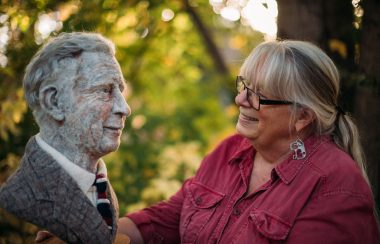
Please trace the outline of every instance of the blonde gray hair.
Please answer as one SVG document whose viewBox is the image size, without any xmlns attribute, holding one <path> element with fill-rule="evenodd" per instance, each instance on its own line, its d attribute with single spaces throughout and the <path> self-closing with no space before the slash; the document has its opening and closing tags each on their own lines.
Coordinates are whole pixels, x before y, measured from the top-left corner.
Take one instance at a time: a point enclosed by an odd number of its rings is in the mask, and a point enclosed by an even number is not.
<svg viewBox="0 0 380 244">
<path fill-rule="evenodd" d="M 33 111 L 34 117 L 39 125 L 43 115 L 40 108 L 39 93 L 42 88 L 47 85 L 59 82 L 64 82 L 68 79 L 75 80 L 80 76 L 80 62 L 78 59 L 83 52 L 98 52 L 113 56 L 115 55 L 115 47 L 113 43 L 101 35 L 96 33 L 73 32 L 71 33 L 62 33 L 49 41 L 35 54 L 26 68 L 25 74 L 23 80 L 23 84 L 26 100 L 29 106 Z"/>
<path fill-rule="evenodd" d="M 300 107 L 309 108 L 315 115 L 315 119 L 312 125 L 313 133 L 317 135 L 328 135 L 332 137 L 335 143 L 355 160 L 363 175 L 369 183 L 365 168 L 364 156 L 359 138 L 358 130 L 351 117 L 343 113 L 338 106 L 338 100 L 340 85 L 340 79 L 338 71 L 332 60 L 318 47 L 308 42 L 289 40 L 275 41 L 265 42 L 257 46 L 245 61 L 241 69 L 240 74 L 251 84 L 253 88 L 272 95 L 278 99 L 291 101 L 295 104 L 292 108 L 294 115 Z"/>
</svg>

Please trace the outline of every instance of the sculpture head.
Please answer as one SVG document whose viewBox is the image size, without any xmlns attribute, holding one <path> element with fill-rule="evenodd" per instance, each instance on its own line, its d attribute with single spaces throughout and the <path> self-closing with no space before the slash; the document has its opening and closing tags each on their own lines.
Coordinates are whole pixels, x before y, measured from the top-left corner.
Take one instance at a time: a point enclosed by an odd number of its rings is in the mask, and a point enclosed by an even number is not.
<svg viewBox="0 0 380 244">
<path fill-rule="evenodd" d="M 126 87 L 119 65 L 115 58 L 115 49 L 113 43 L 98 34 L 90 33 L 64 33 L 48 42 L 33 58 L 27 67 L 23 82 L 24 86 L 26 99 L 40 128 L 41 137 L 75 163 L 88 160 L 96 161 L 101 157 L 117 149 L 120 143 L 121 132 L 124 126 L 125 119 L 131 111 L 123 96 Z"/>
</svg>

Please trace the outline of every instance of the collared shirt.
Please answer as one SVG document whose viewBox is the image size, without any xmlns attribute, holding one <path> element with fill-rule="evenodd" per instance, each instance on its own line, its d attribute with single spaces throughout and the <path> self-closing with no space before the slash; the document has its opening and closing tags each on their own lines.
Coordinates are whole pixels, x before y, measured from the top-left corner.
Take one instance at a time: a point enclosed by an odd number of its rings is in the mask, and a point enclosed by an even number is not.
<svg viewBox="0 0 380 244">
<path fill-rule="evenodd" d="M 55 159 L 58 163 L 74 180 L 78 185 L 80 189 L 84 192 L 94 206 L 96 206 L 97 197 L 97 193 L 96 188 L 93 184 L 95 181 L 96 175 L 93 173 L 86 170 L 75 164 L 57 150 L 48 144 L 41 137 L 39 133 L 35 137 L 37 142 L 40 147 Z M 102 160 L 99 160 L 98 165 L 98 172 L 100 171 L 107 176 L 107 172 L 105 164 Z"/>
<path fill-rule="evenodd" d="M 247 195 L 254 157 L 256 152 L 248 140 L 238 135 L 234 135 L 221 143 L 212 153 L 205 157 L 196 175 L 185 182 L 180 190 L 167 201 L 128 215 L 138 227 L 146 243 L 286 243 L 380 243 L 380 236 L 373 213 L 374 203 L 371 191 L 352 158 L 341 150 L 327 137 L 312 137 L 305 141 L 307 156 L 301 160 L 294 160 L 291 155 L 271 171 L 271 179 L 254 192 Z"/>
</svg>

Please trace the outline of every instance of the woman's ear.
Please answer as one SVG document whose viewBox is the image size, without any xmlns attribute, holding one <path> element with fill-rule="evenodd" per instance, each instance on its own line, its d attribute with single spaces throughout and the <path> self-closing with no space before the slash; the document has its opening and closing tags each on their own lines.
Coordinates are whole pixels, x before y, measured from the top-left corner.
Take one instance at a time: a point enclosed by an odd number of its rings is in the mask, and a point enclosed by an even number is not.
<svg viewBox="0 0 380 244">
<path fill-rule="evenodd" d="M 298 112 L 297 117 L 295 124 L 295 128 L 297 133 L 301 131 L 312 123 L 315 119 L 315 115 L 313 111 L 308 108 L 300 108 L 302 109 Z"/>
<path fill-rule="evenodd" d="M 39 99 L 41 108 L 48 114 L 53 118 L 58 121 L 63 121 L 65 116 L 64 117 L 64 113 L 62 110 L 58 105 L 58 91 L 56 87 L 51 85 L 44 87 L 40 90 L 39 95 Z"/>
</svg>

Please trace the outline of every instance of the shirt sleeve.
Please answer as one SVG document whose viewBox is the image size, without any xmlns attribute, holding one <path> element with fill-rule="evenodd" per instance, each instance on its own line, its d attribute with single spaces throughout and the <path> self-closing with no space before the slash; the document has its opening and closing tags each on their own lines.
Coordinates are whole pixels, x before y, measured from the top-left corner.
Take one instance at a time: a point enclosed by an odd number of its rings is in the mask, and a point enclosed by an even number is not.
<svg viewBox="0 0 380 244">
<path fill-rule="evenodd" d="M 380 243 L 380 237 L 379 230 L 374 212 L 373 200 L 367 198 L 363 195 L 357 194 L 351 192 L 337 191 L 333 192 L 329 192 L 312 200 L 305 208 L 298 218 L 289 234 L 287 241 L 289 243 L 306 243 L 310 244 L 325 243 L 349 243 L 353 244 L 366 243 Z"/>
<path fill-rule="evenodd" d="M 179 230 L 180 222 L 179 224 L 183 200 L 184 200 L 184 187 L 191 179 L 185 181 L 185 182 L 180 190 L 167 201 L 163 201 L 157 204 L 139 211 L 127 215 L 125 216 L 129 218 L 136 224 L 142 235 L 145 243 L 180 243 L 180 237 Z"/>
</svg>

